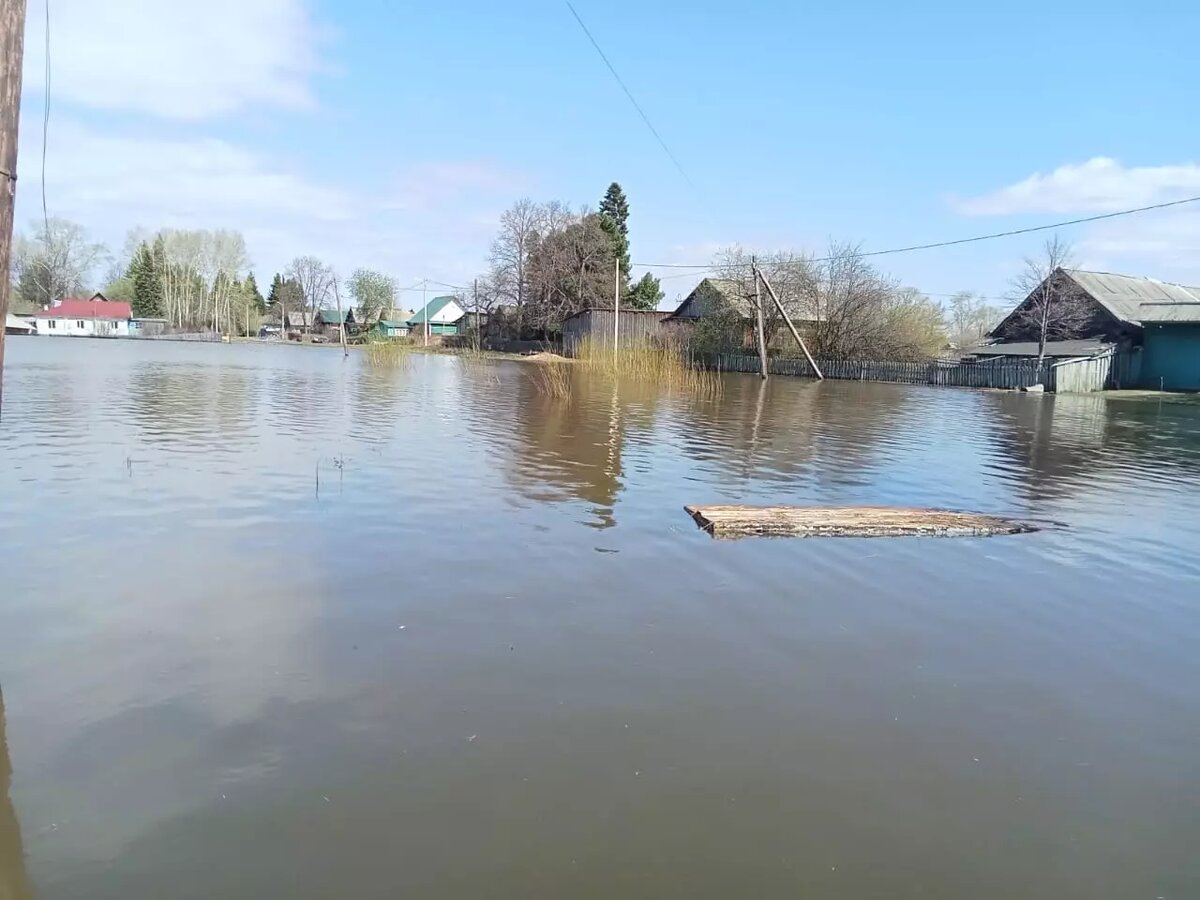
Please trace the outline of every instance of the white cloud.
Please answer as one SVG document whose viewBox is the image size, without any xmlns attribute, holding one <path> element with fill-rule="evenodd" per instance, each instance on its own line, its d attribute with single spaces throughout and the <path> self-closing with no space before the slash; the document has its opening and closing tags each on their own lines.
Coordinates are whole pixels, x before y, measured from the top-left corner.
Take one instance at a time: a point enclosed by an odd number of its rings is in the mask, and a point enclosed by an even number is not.
<svg viewBox="0 0 1200 900">
<path fill-rule="evenodd" d="M 196 120 L 230 113 L 250 107 L 308 108 L 314 103 L 309 81 L 323 66 L 319 53 L 325 34 L 311 18 L 302 0 L 51 0 L 51 97 L 97 109 L 135 111 L 169 119 Z M 40 3 L 34 1 L 28 10 L 24 80 L 26 89 L 41 93 L 44 87 L 45 22 Z"/>
<path fill-rule="evenodd" d="M 49 212 L 81 223 L 96 237 L 118 251 L 130 227 L 232 228 L 243 232 L 258 273 L 267 277 L 297 255 L 314 253 L 346 272 L 361 265 L 378 268 L 410 281 L 423 276 L 460 283 L 482 267 L 500 210 L 512 201 L 514 185 L 524 185 L 524 178 L 479 160 L 409 166 L 385 181 L 398 187 L 381 194 L 353 188 L 310 173 L 276 153 L 260 152 L 216 138 L 149 138 L 62 121 L 52 125 L 46 171 Z M 20 151 L 22 177 L 18 194 L 18 221 L 21 226 L 40 216 L 40 129 L 24 129 Z"/>
<path fill-rule="evenodd" d="M 1080 253 L 1087 266 L 1104 270 L 1148 275 L 1189 284 L 1200 284 L 1200 212 L 1185 209 L 1112 220 L 1091 226 L 1078 242 Z"/>
<path fill-rule="evenodd" d="M 1095 157 L 1085 162 L 1065 164 L 1048 173 L 1036 173 L 1021 181 L 981 196 L 970 198 L 951 197 L 951 204 L 958 212 L 975 216 L 1010 215 L 1024 213 L 1078 214 L 1107 212 L 1159 203 L 1200 194 L 1200 164 L 1188 163 L 1158 166 L 1126 167 L 1116 160 L 1105 157 Z"/>
</svg>

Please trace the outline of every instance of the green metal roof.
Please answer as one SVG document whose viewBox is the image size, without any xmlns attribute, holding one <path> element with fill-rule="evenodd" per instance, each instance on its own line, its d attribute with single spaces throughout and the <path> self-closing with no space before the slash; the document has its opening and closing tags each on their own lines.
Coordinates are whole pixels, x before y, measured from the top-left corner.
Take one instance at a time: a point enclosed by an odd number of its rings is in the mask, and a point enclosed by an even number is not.
<svg viewBox="0 0 1200 900">
<path fill-rule="evenodd" d="M 339 321 L 345 322 L 350 313 L 350 309 L 348 308 L 342 311 L 341 316 L 335 309 L 321 309 L 318 314 L 322 322 L 327 323 L 335 323 Z"/>
<path fill-rule="evenodd" d="M 426 316 L 432 317 L 435 316 L 450 303 L 455 301 L 456 298 L 452 296 L 440 296 L 432 299 L 423 309 L 416 312 L 408 321 L 409 326 L 423 324 L 426 320 Z"/>
</svg>

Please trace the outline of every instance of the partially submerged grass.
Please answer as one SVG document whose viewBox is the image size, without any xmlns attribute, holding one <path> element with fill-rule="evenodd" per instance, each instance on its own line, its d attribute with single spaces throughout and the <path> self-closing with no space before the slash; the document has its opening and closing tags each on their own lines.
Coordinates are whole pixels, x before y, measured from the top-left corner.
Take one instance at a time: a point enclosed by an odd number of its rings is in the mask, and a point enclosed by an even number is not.
<svg viewBox="0 0 1200 900">
<path fill-rule="evenodd" d="M 368 362 L 372 367 L 383 368 L 400 368 L 408 365 L 411 349 L 409 343 L 403 340 L 392 339 L 371 342 L 367 344 L 365 351 Z"/>
<path fill-rule="evenodd" d="M 705 397 L 720 397 L 723 391 L 723 384 L 717 372 L 691 366 L 691 361 L 680 350 L 655 343 L 641 342 L 622 345 L 615 354 L 611 346 L 586 338 L 581 343 L 575 358 L 586 370 L 620 379 L 655 385 L 671 390 L 681 391 Z"/>
<path fill-rule="evenodd" d="M 571 398 L 571 380 L 569 363 L 559 361 L 540 361 L 527 366 L 528 376 L 538 392 L 549 397 L 566 400 Z"/>
</svg>

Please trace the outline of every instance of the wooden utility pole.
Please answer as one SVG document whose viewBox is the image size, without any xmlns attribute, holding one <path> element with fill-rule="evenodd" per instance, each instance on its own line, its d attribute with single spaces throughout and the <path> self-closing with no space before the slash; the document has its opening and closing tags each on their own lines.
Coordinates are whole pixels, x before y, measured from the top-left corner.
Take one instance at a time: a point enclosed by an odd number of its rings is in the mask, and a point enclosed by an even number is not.
<svg viewBox="0 0 1200 900">
<path fill-rule="evenodd" d="M 752 258 L 752 270 L 754 277 L 754 303 L 755 309 L 757 342 L 760 360 L 761 377 L 764 381 L 768 379 L 768 366 L 763 306 L 759 282 L 759 272 L 754 258 Z"/>
<path fill-rule="evenodd" d="M 428 305 L 426 297 L 428 281 L 425 279 L 422 284 L 422 314 L 424 317 L 424 346 L 428 346 L 430 334 L 430 327 Z"/>
<path fill-rule="evenodd" d="M 824 376 L 783 306 L 767 278 L 761 271 L 757 271 L 757 276 L 767 289 L 777 309 L 794 338 L 804 353 L 819 380 L 824 380 Z"/>
<path fill-rule="evenodd" d="M 614 366 L 619 365 L 618 343 L 619 339 L 619 302 L 621 275 L 620 266 L 620 259 L 618 256 L 615 261 L 614 304 L 614 329 L 613 333 L 614 353 Z"/>
<path fill-rule="evenodd" d="M 9 306 L 11 253 L 17 173 L 18 127 L 22 79 L 23 45 L 26 0 L 0 0 L 0 322 L 6 322 Z M 2 401 L 2 384 L 4 353 L 4 332 L 0 329 L 0 401 Z"/>
<path fill-rule="evenodd" d="M 481 350 L 482 328 L 478 297 L 478 280 L 476 277 L 473 281 L 473 293 L 472 306 L 475 316 L 475 338 L 474 342 L 476 351 Z"/>
<path fill-rule="evenodd" d="M 333 282 L 333 286 L 339 321 L 339 329 L 340 341 L 343 352 L 344 358 L 349 357 L 346 338 L 346 331 L 347 325 L 342 312 L 342 306 L 340 300 L 340 293 L 337 280 L 335 275 Z"/>
</svg>

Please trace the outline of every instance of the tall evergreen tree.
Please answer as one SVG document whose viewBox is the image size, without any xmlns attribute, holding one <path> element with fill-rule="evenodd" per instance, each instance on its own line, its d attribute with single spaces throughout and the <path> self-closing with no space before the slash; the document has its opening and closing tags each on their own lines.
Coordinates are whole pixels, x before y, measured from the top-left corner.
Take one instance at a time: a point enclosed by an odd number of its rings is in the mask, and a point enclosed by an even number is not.
<svg viewBox="0 0 1200 900">
<path fill-rule="evenodd" d="M 600 204 L 599 210 L 601 214 L 606 216 L 615 223 L 622 236 L 627 236 L 628 231 L 627 226 L 629 214 L 629 207 L 627 199 L 619 183 L 613 182 L 608 188 Z"/>
<path fill-rule="evenodd" d="M 254 274 L 249 272 L 243 284 L 243 291 L 255 310 L 261 314 L 266 311 L 266 303 L 258 288 Z"/>
<path fill-rule="evenodd" d="M 133 282 L 133 296 L 132 309 L 134 314 L 139 317 L 163 317 L 163 295 L 159 268 L 155 265 L 154 252 L 146 242 L 141 242 L 131 261 L 128 276 Z"/>
<path fill-rule="evenodd" d="M 613 182 L 608 188 L 599 206 L 601 227 L 611 240 L 616 257 L 620 260 L 622 303 L 630 308 L 648 310 L 656 309 L 663 296 L 659 280 L 647 272 L 636 284 L 632 283 L 628 233 L 629 203 L 619 183 Z"/>
<path fill-rule="evenodd" d="M 273 277 L 266 301 L 268 307 L 273 308 L 278 304 L 280 290 L 284 282 L 282 275 L 277 272 Z"/>
<path fill-rule="evenodd" d="M 609 237 L 614 249 L 614 254 L 620 262 L 621 278 L 621 293 L 623 297 L 628 293 L 630 282 L 630 261 L 627 223 L 629 214 L 628 202 L 619 183 L 613 182 L 608 188 L 599 206 L 600 226 Z"/>
</svg>

